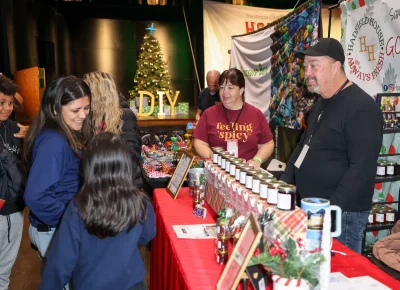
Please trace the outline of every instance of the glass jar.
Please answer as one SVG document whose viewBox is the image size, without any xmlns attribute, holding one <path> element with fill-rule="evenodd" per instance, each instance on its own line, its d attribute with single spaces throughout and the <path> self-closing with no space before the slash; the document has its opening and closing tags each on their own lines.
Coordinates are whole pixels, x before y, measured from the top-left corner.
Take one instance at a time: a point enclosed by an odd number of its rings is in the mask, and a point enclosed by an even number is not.
<svg viewBox="0 0 400 290">
<path fill-rule="evenodd" d="M 246 183 L 245 181 L 246 188 L 252 190 L 253 182 L 253 176 L 258 173 L 259 173 L 259 170 L 251 169 L 246 171 Z"/>
<path fill-rule="evenodd" d="M 395 223 L 396 215 L 396 210 L 390 207 L 386 210 L 386 214 L 385 219 L 386 217 L 386 223 L 389 224 L 393 224 Z"/>
<path fill-rule="evenodd" d="M 219 236 L 217 239 L 217 251 L 228 251 L 229 240 L 229 236 L 225 235 L 226 236 Z"/>
<path fill-rule="evenodd" d="M 383 129 L 387 129 L 390 128 L 390 120 L 386 119 L 384 121 Z"/>
<path fill-rule="evenodd" d="M 269 183 L 268 188 L 267 199 L 267 203 L 274 205 L 276 205 L 278 200 L 278 190 L 279 186 L 286 184 L 283 181 L 277 180 Z"/>
<path fill-rule="evenodd" d="M 397 118 L 394 118 L 392 121 L 393 125 L 394 123 L 394 128 L 398 128 L 398 122 Z"/>
<path fill-rule="evenodd" d="M 254 168 L 252 167 L 247 165 L 240 167 L 240 177 L 239 181 L 241 185 L 242 184 L 245 185 L 246 183 L 246 175 L 248 170 L 252 170 Z"/>
<path fill-rule="evenodd" d="M 371 208 L 368 219 L 368 225 L 370 225 L 371 226 L 376 224 L 376 215 L 375 208 Z"/>
<path fill-rule="evenodd" d="M 235 177 L 236 173 L 236 166 L 242 163 L 241 162 L 241 161 L 236 158 L 232 158 L 231 161 L 230 167 L 230 171 L 229 172 L 231 176 Z"/>
<path fill-rule="evenodd" d="M 285 210 L 290 211 L 295 210 L 296 206 L 296 186 L 288 184 L 283 185 L 279 186 L 278 191 L 277 204 L 277 208 L 281 210 Z"/>
<path fill-rule="evenodd" d="M 275 181 L 276 181 L 276 178 L 274 177 L 263 177 L 265 178 L 261 179 L 260 185 L 260 189 L 259 196 L 260 194 L 260 199 L 265 200 L 267 200 L 268 194 L 268 186 L 270 182 Z"/>
<path fill-rule="evenodd" d="M 217 263 L 222 265 L 227 263 L 228 259 L 228 251 L 217 251 L 216 259 Z"/>
<path fill-rule="evenodd" d="M 379 207 L 376 212 L 376 224 L 382 225 L 386 223 L 386 213 L 384 208 L 383 207 Z"/>
<path fill-rule="evenodd" d="M 220 219 L 218 223 L 216 228 L 217 234 L 218 237 L 227 236 L 229 236 L 229 227 L 226 219 Z"/>
<path fill-rule="evenodd" d="M 395 167 L 396 163 L 390 161 L 386 163 L 386 176 L 394 176 L 395 174 Z"/>
<path fill-rule="evenodd" d="M 221 147 L 215 146 L 217 147 L 212 147 L 212 151 L 213 153 L 212 157 L 213 159 L 213 163 L 218 164 L 218 158 L 219 154 L 223 152 L 225 150 Z"/>
<path fill-rule="evenodd" d="M 386 161 L 382 160 L 378 160 L 377 165 L 377 169 L 376 174 L 377 176 L 382 177 L 386 176 Z"/>
<path fill-rule="evenodd" d="M 238 181 L 239 183 L 240 179 L 240 175 L 241 169 L 245 166 L 246 166 L 245 164 L 241 163 L 237 163 L 235 166 L 235 177 L 236 181 Z"/>
</svg>

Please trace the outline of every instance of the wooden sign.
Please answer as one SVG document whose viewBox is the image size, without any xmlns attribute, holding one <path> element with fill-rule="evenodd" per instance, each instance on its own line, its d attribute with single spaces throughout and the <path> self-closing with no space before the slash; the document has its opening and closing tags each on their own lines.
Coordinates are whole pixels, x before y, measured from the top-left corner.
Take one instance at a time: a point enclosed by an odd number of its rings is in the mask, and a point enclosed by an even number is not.
<svg viewBox="0 0 400 290">
<path fill-rule="evenodd" d="M 146 91 L 139 91 L 139 109 L 137 115 L 138 116 L 150 116 L 154 111 L 155 96 L 150 92 Z M 158 116 L 165 116 L 163 104 L 164 100 L 163 99 L 163 95 L 166 94 L 168 100 L 170 105 L 170 113 L 171 115 L 175 115 L 175 107 L 180 91 L 176 91 L 175 95 L 172 99 L 168 91 L 157 91 L 157 94 L 159 98 L 159 111 Z M 146 113 L 143 112 L 143 99 L 144 95 L 146 95 L 150 97 L 150 111 Z"/>
<path fill-rule="evenodd" d="M 252 256 L 262 235 L 261 229 L 259 224 L 255 217 L 254 213 L 251 213 L 247 222 L 246 223 L 238 241 L 234 249 L 231 254 L 222 274 L 217 284 L 217 289 L 220 290 L 236 289 L 237 286 L 245 271 L 250 259 Z"/>
<path fill-rule="evenodd" d="M 182 186 L 184 180 L 190 168 L 194 158 L 194 155 L 191 154 L 184 150 L 182 150 L 182 155 L 173 175 L 170 180 L 168 184 L 166 189 L 173 199 L 176 199 L 180 189 Z"/>
</svg>

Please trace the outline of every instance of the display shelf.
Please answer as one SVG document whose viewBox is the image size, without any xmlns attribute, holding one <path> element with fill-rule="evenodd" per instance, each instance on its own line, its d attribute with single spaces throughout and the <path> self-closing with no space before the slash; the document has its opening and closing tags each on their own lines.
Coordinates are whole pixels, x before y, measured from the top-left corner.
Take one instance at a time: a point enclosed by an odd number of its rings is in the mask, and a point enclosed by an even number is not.
<svg viewBox="0 0 400 290">
<path fill-rule="evenodd" d="M 399 205 L 400 201 L 383 201 L 381 202 L 372 202 L 373 205 L 380 204 L 389 204 L 398 203 Z"/>
<path fill-rule="evenodd" d="M 376 177 L 375 181 L 376 183 L 379 182 L 389 182 L 398 181 L 400 180 L 400 176 L 394 176 L 392 177 Z"/>
<path fill-rule="evenodd" d="M 377 225 L 367 225 L 365 232 L 366 230 L 366 232 L 373 231 L 377 231 L 381 230 L 392 229 L 395 224 L 395 223 L 391 224 Z"/>
<path fill-rule="evenodd" d="M 400 132 L 400 128 L 390 128 L 388 129 L 383 129 L 383 134 L 387 134 L 398 133 Z"/>
<path fill-rule="evenodd" d="M 396 156 L 400 156 L 400 153 L 395 153 L 393 154 L 379 154 L 379 157 L 385 157 Z"/>
</svg>

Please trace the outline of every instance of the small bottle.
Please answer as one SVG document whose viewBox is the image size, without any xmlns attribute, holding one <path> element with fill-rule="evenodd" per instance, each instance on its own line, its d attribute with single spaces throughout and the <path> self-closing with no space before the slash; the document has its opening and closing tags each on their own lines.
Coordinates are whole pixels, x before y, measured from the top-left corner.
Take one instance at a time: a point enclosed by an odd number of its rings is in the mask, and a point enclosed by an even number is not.
<svg viewBox="0 0 400 290">
<path fill-rule="evenodd" d="M 229 236 L 229 227 L 227 222 L 228 221 L 224 219 L 220 219 L 217 225 L 217 229 L 216 227 L 217 232 L 217 236 L 220 237 L 225 236 Z"/>
<path fill-rule="evenodd" d="M 203 205 L 202 190 L 200 190 L 198 186 L 195 186 L 193 198 L 193 209 L 196 209 L 198 205 L 201 206 Z"/>
</svg>

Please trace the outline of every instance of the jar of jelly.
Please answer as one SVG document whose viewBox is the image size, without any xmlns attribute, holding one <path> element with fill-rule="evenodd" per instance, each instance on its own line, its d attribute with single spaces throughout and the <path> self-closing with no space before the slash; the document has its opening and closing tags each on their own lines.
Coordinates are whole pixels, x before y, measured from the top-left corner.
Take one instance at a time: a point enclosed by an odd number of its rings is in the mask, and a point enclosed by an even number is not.
<svg viewBox="0 0 400 290">
<path fill-rule="evenodd" d="M 240 175 L 241 169 L 245 166 L 246 166 L 245 164 L 241 163 L 237 163 L 235 166 L 235 177 L 236 181 L 240 182 Z"/>
<path fill-rule="evenodd" d="M 258 173 L 259 173 L 259 170 L 251 169 L 246 171 L 246 183 L 245 181 L 246 188 L 252 190 L 253 182 L 253 176 Z"/>
<path fill-rule="evenodd" d="M 224 251 L 224 250 L 222 251 L 217 251 L 216 259 L 217 263 L 223 265 L 227 263 L 228 259 L 228 251 Z"/>
<path fill-rule="evenodd" d="M 382 160 L 378 160 L 377 165 L 377 169 L 376 174 L 377 176 L 382 177 L 386 176 L 386 161 Z"/>
<path fill-rule="evenodd" d="M 217 147 L 212 147 L 212 151 L 213 153 L 212 157 L 213 161 L 214 164 L 218 164 L 218 158 L 219 154 L 223 152 L 223 148 L 221 147 L 215 146 Z"/>
<path fill-rule="evenodd" d="M 396 210 L 392 209 L 394 208 L 389 207 L 386 211 L 386 215 L 385 217 L 386 219 L 386 223 L 389 224 L 393 224 L 395 223 L 396 215 Z"/>
<path fill-rule="evenodd" d="M 394 176 L 395 174 L 395 167 L 396 163 L 394 162 L 388 161 L 386 164 L 386 176 Z"/>
<path fill-rule="evenodd" d="M 368 219 L 368 225 L 370 225 L 371 226 L 376 224 L 376 213 L 375 208 L 371 208 Z"/>
<path fill-rule="evenodd" d="M 376 212 L 376 224 L 382 225 L 386 223 L 386 213 L 384 208 L 383 207 L 379 207 Z"/>
<path fill-rule="evenodd" d="M 267 203 L 274 205 L 276 205 L 278 200 L 278 190 L 279 186 L 286 184 L 282 181 L 278 180 L 274 181 L 271 181 L 268 186 L 267 201 Z"/>
<path fill-rule="evenodd" d="M 240 184 L 246 185 L 244 184 L 246 184 L 246 177 L 247 171 L 253 169 L 253 167 L 246 165 L 244 166 L 242 166 L 240 170 L 240 181 L 239 179 Z"/>
<path fill-rule="evenodd" d="M 236 173 L 236 166 L 242 163 L 236 158 L 232 158 L 231 161 L 230 167 L 230 171 L 229 172 L 231 176 L 235 177 Z"/>
<path fill-rule="evenodd" d="M 217 234 L 218 237 L 227 236 L 229 236 L 229 227 L 226 219 L 220 219 L 218 223 L 216 228 Z"/>
<path fill-rule="evenodd" d="M 265 177 L 261 180 L 260 185 L 260 189 L 259 196 L 260 194 L 260 199 L 265 200 L 267 200 L 268 194 L 268 186 L 270 182 L 275 181 L 276 181 L 276 178 L 274 177 Z"/>
<path fill-rule="evenodd" d="M 229 236 L 225 235 L 226 236 L 219 236 L 217 239 L 217 251 L 228 251 L 229 240 Z"/>
<path fill-rule="evenodd" d="M 295 210 L 296 206 L 296 186 L 288 184 L 283 185 L 279 186 L 278 191 L 277 204 L 277 208 L 281 210 L 285 210 L 290 211 Z"/>
</svg>

